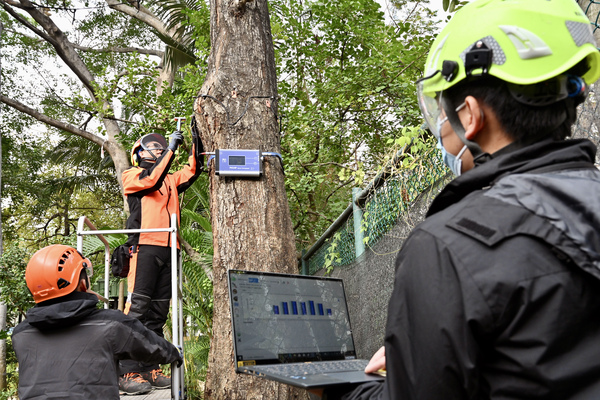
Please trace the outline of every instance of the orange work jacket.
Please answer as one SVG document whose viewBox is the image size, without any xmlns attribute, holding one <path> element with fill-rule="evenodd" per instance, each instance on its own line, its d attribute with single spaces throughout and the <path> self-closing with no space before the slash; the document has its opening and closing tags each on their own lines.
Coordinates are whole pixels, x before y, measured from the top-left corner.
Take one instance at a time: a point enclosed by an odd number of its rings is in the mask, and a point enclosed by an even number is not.
<svg viewBox="0 0 600 400">
<path fill-rule="evenodd" d="M 201 172 L 201 164 L 194 155 L 198 153 L 193 148 L 187 164 L 182 169 L 171 174 L 169 172 L 174 156 L 173 150 L 166 150 L 150 168 L 132 167 L 123 172 L 122 177 L 124 192 L 127 198 L 130 214 L 126 225 L 126 229 L 147 229 L 166 228 L 170 227 L 172 213 L 177 214 L 177 224 L 179 225 L 180 217 L 179 200 L 178 195 L 191 186 Z M 170 232 L 143 232 L 130 235 L 127 244 L 132 245 L 152 245 L 170 247 Z"/>
</svg>

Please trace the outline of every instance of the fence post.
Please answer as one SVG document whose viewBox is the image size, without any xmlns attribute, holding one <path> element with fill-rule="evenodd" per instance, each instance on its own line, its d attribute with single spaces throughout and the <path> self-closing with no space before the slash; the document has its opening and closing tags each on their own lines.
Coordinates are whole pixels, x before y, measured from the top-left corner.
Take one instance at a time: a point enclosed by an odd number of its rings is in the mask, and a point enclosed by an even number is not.
<svg viewBox="0 0 600 400">
<path fill-rule="evenodd" d="M 304 275 L 309 275 L 308 261 L 304 258 L 306 251 L 305 249 L 302 249 L 301 258 L 301 274 Z"/>
<path fill-rule="evenodd" d="M 364 241 L 364 235 L 361 229 L 361 225 L 363 217 L 363 213 L 361 208 L 356 204 L 356 199 L 361 190 L 360 188 L 353 188 L 352 193 L 352 201 L 354 224 L 355 250 L 356 258 L 363 254 L 365 250 Z"/>
</svg>

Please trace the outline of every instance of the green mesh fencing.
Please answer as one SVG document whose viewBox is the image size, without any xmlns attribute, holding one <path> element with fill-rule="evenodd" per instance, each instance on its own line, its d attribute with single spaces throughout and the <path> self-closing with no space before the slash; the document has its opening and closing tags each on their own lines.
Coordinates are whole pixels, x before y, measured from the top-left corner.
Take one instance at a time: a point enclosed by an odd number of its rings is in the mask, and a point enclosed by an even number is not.
<svg viewBox="0 0 600 400">
<path fill-rule="evenodd" d="M 595 34 L 600 26 L 600 1 L 596 0 L 578 0 L 579 5 L 580 5 L 590 20 L 593 28 Z"/>
<path fill-rule="evenodd" d="M 437 149 L 433 149 L 421 159 L 416 169 L 408 170 L 399 169 L 389 174 L 386 179 L 376 185 L 369 192 L 367 199 L 363 202 L 359 212 L 361 216 L 359 236 L 363 236 L 362 241 L 367 247 L 374 244 L 390 230 L 415 199 L 435 182 L 447 176 L 449 170 L 444 166 Z M 354 222 L 354 211 L 341 216 L 343 223 L 336 223 L 337 229 L 333 230 L 330 228 L 314 247 L 309 250 L 303 260 L 305 272 L 312 274 L 325 267 L 337 267 L 351 264 L 356 258 L 357 249 Z M 573 138 L 587 138 L 600 147 L 600 85 L 596 84 L 591 87 L 587 101 L 579 107 L 577 120 L 573 130 Z M 600 43 L 600 0 L 578 0 L 579 4 L 590 19 L 596 40 Z M 600 165 L 600 154 L 596 153 L 596 164 Z"/>
<path fill-rule="evenodd" d="M 360 209 L 362 215 L 360 233 L 363 242 L 368 246 L 373 244 L 390 230 L 394 226 L 398 219 L 421 193 L 435 182 L 449 174 L 436 148 L 428 151 L 419 161 L 413 169 L 393 169 L 387 173 L 388 177 L 368 192 L 368 198 Z M 337 267 L 352 263 L 356 258 L 356 240 L 354 224 L 354 213 L 349 213 L 345 220 L 330 238 L 327 238 L 319 248 L 307 258 L 308 273 L 313 274 L 325 266 Z"/>
</svg>

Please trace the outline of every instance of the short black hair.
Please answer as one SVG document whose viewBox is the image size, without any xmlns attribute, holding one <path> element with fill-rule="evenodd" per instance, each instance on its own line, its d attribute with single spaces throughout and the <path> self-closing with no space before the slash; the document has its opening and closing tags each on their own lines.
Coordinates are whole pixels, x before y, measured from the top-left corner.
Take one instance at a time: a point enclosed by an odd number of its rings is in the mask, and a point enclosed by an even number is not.
<svg viewBox="0 0 600 400">
<path fill-rule="evenodd" d="M 456 107 L 462 103 L 467 96 L 471 95 L 494 110 L 496 116 L 502 128 L 513 139 L 524 144 L 530 144 L 544 139 L 551 138 L 555 140 L 561 140 L 571 135 L 571 128 L 576 119 L 576 102 L 569 98 L 544 106 L 532 106 L 519 102 L 511 93 L 506 82 L 491 76 L 487 76 L 474 79 L 458 84 L 444 92 L 444 96 Z"/>
</svg>

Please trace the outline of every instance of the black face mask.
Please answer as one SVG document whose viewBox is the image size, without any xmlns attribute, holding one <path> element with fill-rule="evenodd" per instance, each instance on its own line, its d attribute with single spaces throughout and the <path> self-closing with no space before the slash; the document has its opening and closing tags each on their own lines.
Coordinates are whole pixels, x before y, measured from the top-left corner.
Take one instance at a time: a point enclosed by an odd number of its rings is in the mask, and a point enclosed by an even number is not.
<svg viewBox="0 0 600 400">
<path fill-rule="evenodd" d="M 142 160 L 139 165 L 141 168 L 148 169 L 155 165 L 156 163 L 157 162 L 153 162 L 146 160 Z"/>
</svg>

